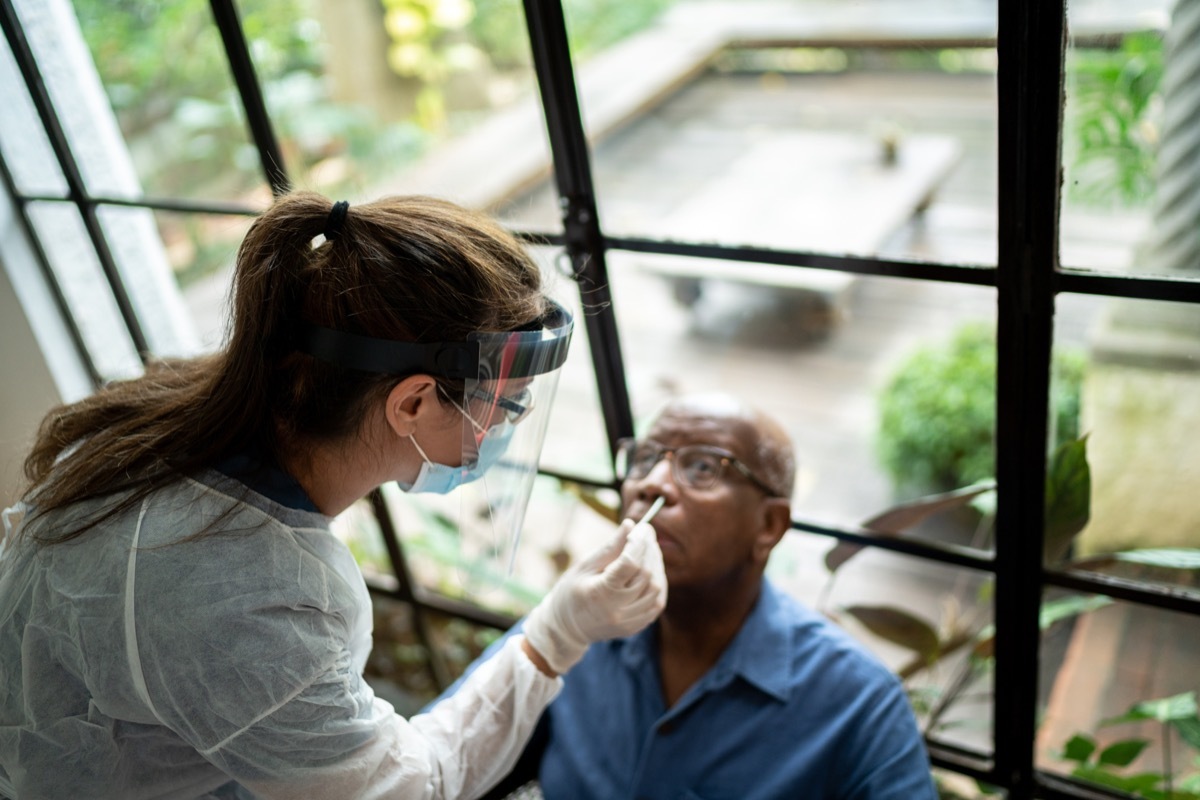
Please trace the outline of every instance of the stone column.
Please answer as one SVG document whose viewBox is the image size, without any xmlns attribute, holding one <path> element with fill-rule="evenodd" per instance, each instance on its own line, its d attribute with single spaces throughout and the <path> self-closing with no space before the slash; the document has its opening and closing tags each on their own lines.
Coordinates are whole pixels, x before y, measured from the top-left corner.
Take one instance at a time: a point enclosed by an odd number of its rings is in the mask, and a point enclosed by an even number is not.
<svg viewBox="0 0 1200 800">
<path fill-rule="evenodd" d="M 1192 434 L 1200 424 L 1200 306 L 1151 301 L 1115 300 L 1093 336 L 1092 360 L 1084 388 L 1082 430 L 1090 432 L 1089 452 L 1093 481 L 1092 521 L 1078 541 L 1081 554 L 1142 547 L 1200 547 L 1200 497 L 1193 488 L 1200 479 L 1200 441 Z M 1131 270 L 1148 274 L 1200 276 L 1200 0 L 1177 0 L 1164 42 L 1164 119 L 1156 163 L 1157 185 L 1150 231 Z"/>
</svg>

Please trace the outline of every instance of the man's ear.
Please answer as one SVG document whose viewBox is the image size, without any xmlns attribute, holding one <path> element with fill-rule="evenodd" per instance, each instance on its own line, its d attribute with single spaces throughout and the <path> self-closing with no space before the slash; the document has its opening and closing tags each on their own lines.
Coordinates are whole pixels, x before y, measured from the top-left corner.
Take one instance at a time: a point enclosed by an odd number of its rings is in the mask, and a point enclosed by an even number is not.
<svg viewBox="0 0 1200 800">
<path fill-rule="evenodd" d="M 759 530 L 755 540 L 755 556 L 765 563 L 771 552 L 791 526 L 791 513 L 790 500 L 785 498 L 771 497 L 763 500 L 759 509 Z"/>
<path fill-rule="evenodd" d="M 407 377 L 398 382 L 388 393 L 385 403 L 385 417 L 389 426 L 399 437 L 408 436 L 416 430 L 419 419 L 440 410 L 440 406 L 437 395 L 437 384 L 432 376 L 421 374 Z"/>
</svg>

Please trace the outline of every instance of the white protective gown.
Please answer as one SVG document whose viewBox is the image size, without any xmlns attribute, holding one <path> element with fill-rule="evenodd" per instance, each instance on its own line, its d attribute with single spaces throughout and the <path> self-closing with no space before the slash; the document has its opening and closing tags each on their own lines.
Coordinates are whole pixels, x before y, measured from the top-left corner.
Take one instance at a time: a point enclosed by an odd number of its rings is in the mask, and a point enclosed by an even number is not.
<svg viewBox="0 0 1200 800">
<path fill-rule="evenodd" d="M 514 642 L 483 668 L 451 700 L 407 721 L 374 694 L 361 675 L 371 644 L 371 604 L 364 581 L 348 549 L 330 533 L 327 516 L 285 508 L 214 472 L 176 483 L 74 541 L 38 548 L 23 536 L 0 550 L 0 794 L 20 800 L 195 798 L 459 798 L 479 794 L 508 771 L 561 681 L 541 674 Z M 28 534 L 75 519 L 88 508 L 75 508 L 31 520 Z M 219 532 L 182 541 L 210 527 Z"/>
</svg>

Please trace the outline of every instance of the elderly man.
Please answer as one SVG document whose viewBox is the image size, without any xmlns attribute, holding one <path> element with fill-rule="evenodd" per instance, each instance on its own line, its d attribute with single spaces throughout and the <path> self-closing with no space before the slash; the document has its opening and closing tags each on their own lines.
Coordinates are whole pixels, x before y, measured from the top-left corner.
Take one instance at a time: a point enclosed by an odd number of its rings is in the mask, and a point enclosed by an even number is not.
<svg viewBox="0 0 1200 800">
<path fill-rule="evenodd" d="M 515 771 L 492 796 L 536 778 L 547 800 L 638 798 L 862 800 L 931 800 L 936 797 L 923 744 L 903 690 L 893 675 L 840 629 L 777 589 L 763 575 L 770 553 L 790 526 L 790 503 L 795 467 L 791 444 L 779 424 L 726 395 L 677 398 L 662 411 L 643 439 L 623 443 L 618 461 L 625 515 L 637 519 L 661 496 L 666 504 L 653 520 L 668 580 L 668 604 L 659 621 L 636 636 L 595 644 L 565 680 L 564 690 L 545 712 L 538 734 Z"/>
</svg>

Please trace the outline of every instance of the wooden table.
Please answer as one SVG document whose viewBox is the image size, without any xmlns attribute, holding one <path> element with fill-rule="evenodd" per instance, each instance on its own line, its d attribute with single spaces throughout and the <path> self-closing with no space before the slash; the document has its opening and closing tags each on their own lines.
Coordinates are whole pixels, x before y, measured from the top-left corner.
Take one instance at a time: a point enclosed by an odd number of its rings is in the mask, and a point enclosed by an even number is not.
<svg viewBox="0 0 1200 800">
<path fill-rule="evenodd" d="M 890 163 L 880 140 L 863 135 L 828 132 L 789 132 L 766 136 L 656 226 L 667 239 L 837 254 L 872 255 L 915 214 L 927 207 L 960 158 L 960 145 L 952 137 L 938 135 L 913 135 L 900 138 Z M 689 257 L 646 254 L 639 257 L 639 267 L 670 279 L 677 300 L 692 307 L 696 323 L 706 326 L 704 299 L 721 281 L 766 288 L 793 313 L 803 314 L 814 333 L 823 331 L 842 317 L 854 274 L 806 267 L 791 267 Z"/>
</svg>

